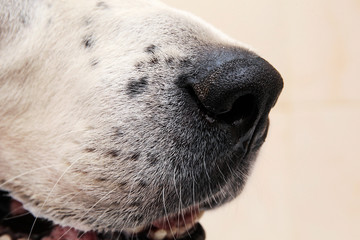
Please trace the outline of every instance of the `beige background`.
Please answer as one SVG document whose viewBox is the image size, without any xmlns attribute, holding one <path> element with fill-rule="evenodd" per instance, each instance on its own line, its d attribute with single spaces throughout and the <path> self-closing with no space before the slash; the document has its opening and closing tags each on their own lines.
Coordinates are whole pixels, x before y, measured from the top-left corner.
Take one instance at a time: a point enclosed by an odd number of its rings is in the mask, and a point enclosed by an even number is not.
<svg viewBox="0 0 360 240">
<path fill-rule="evenodd" d="M 237 200 L 220 209 L 206 214 L 202 220 L 208 234 L 208 240 L 314 240 L 331 240 L 335 239 L 360 240 L 360 147 L 358 137 L 360 133 L 360 0 L 223 0 L 219 1 L 197 0 L 163 0 L 168 4 L 191 12 L 201 17 L 234 38 L 250 44 L 279 70 L 285 81 L 285 87 L 277 105 L 271 114 L 272 123 L 268 138 L 244 192 Z"/>
</svg>

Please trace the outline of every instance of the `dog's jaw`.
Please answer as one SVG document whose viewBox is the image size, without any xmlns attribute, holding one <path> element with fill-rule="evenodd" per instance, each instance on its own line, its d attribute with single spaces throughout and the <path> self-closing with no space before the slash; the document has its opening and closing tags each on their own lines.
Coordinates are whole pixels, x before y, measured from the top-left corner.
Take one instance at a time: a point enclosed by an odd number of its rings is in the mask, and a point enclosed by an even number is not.
<svg viewBox="0 0 360 240">
<path fill-rule="evenodd" d="M 198 207 L 189 208 L 181 213 L 156 220 L 152 224 L 115 232 L 99 232 L 93 231 L 83 232 L 71 227 L 56 225 L 44 219 L 34 217 L 27 211 L 23 207 L 21 203 L 11 198 L 7 192 L 0 191 L 0 239 L 11 239 L 15 240 L 20 239 L 45 240 L 59 239 L 76 240 L 109 240 L 113 239 L 126 240 L 130 239 L 147 240 L 179 239 L 188 239 L 188 238 L 200 240 L 205 239 L 205 233 L 199 223 L 197 223 L 203 212 L 199 211 Z"/>
</svg>

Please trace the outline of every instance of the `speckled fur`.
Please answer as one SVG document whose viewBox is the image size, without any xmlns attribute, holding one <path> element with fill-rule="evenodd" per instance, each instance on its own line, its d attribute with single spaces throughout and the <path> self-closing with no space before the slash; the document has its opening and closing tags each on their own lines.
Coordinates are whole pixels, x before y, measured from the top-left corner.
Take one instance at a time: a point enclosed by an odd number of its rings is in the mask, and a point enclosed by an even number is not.
<svg viewBox="0 0 360 240">
<path fill-rule="evenodd" d="M 241 150 L 228 139 L 228 131 L 217 127 L 205 119 L 186 91 L 176 84 L 181 77 L 191 75 L 200 69 L 199 62 L 207 58 L 210 51 L 217 58 L 216 51 L 227 48 L 245 50 L 244 46 L 232 40 L 202 21 L 189 14 L 172 9 L 156 1 L 149 0 L 65 1 L 14 1 L 0 0 L 0 188 L 8 191 L 36 216 L 44 217 L 58 223 L 86 231 L 92 229 L 114 231 L 146 224 L 167 213 L 172 213 L 196 203 L 208 208 L 230 200 L 241 191 L 257 149 L 246 158 L 240 161 Z"/>
</svg>

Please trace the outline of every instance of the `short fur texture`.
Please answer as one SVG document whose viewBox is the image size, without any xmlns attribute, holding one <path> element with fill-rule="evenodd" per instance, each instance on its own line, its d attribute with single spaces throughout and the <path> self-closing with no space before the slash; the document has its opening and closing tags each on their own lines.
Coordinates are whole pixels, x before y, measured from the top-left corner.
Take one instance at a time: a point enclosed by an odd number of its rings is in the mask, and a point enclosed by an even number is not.
<svg viewBox="0 0 360 240">
<path fill-rule="evenodd" d="M 237 49 L 248 54 L 254 54 L 243 45 L 232 40 L 194 16 L 171 8 L 152 0 L 85 0 L 69 1 L 33 0 L 16 1 L 0 0 L 0 188 L 8 191 L 36 216 L 43 217 L 66 226 L 71 226 L 84 231 L 95 230 L 113 231 L 147 224 L 167 213 L 173 213 L 197 203 L 204 208 L 214 207 L 232 199 L 241 191 L 258 149 L 262 142 L 252 149 L 246 159 L 239 160 L 243 154 L 241 147 L 228 137 L 230 130 L 218 127 L 205 119 L 195 103 L 189 99 L 187 92 L 176 84 L 178 80 L 199 71 L 200 63 L 218 64 L 216 60 L 229 58 L 222 52 Z"/>
</svg>

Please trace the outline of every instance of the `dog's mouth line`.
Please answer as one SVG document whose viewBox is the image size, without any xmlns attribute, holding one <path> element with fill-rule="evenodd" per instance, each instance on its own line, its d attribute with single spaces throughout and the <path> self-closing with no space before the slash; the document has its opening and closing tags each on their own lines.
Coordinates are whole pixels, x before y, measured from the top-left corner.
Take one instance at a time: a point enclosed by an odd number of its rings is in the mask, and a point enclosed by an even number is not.
<svg viewBox="0 0 360 240">
<path fill-rule="evenodd" d="M 109 232 L 88 231 L 84 232 L 68 226 L 60 226 L 44 219 L 33 217 L 30 212 L 23 208 L 21 203 L 9 197 L 8 198 L 8 210 L 4 215 L 4 197 L 1 195 L 0 204 L 2 208 L 0 211 L 0 237 L 7 235 L 9 239 L 14 240 L 22 239 L 37 240 L 126 240 L 134 239 L 141 240 L 165 240 L 170 239 L 179 240 L 192 239 L 201 240 L 205 239 L 205 233 L 202 227 L 198 222 L 204 211 L 200 210 L 198 206 L 193 206 L 175 214 L 170 214 L 164 217 L 157 219 L 150 224 L 145 225 L 134 228 L 125 229 L 121 231 Z"/>
<path fill-rule="evenodd" d="M 137 228 L 137 231 L 133 234 L 137 235 L 146 233 L 147 237 L 150 239 L 162 240 L 163 239 L 182 239 L 188 236 L 190 237 L 196 231 L 199 226 L 196 226 L 199 224 L 198 221 L 202 216 L 204 211 L 199 210 L 199 209 L 196 205 L 195 207 L 191 207 L 179 213 L 171 214 L 153 221 L 150 225 L 143 227 Z M 125 230 L 125 232 L 131 233 L 131 230 Z"/>
</svg>

